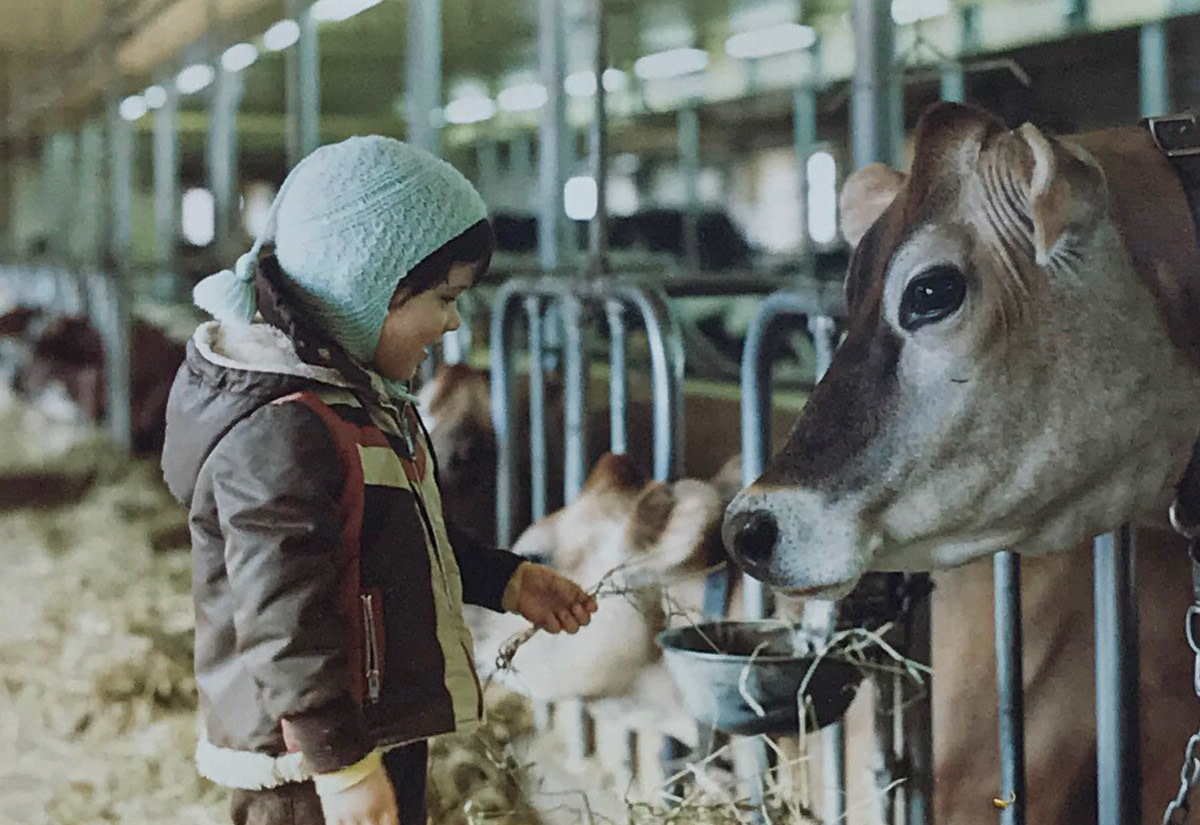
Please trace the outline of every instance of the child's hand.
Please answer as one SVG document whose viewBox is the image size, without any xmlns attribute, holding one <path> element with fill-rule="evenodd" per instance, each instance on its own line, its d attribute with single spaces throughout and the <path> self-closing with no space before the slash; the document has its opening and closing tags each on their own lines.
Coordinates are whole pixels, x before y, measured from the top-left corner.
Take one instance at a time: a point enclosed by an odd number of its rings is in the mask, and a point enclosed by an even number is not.
<svg viewBox="0 0 1200 825">
<path fill-rule="evenodd" d="M 568 633 L 576 633 L 582 625 L 586 625 L 597 608 L 596 600 L 574 582 L 543 565 L 526 563 L 519 572 L 521 579 L 514 609 L 535 625 L 551 633 L 557 633 L 565 629 Z"/>
<path fill-rule="evenodd" d="M 341 791 L 319 794 L 326 825 L 400 825 L 397 804 L 394 789 L 382 764 L 361 781 Z"/>
</svg>

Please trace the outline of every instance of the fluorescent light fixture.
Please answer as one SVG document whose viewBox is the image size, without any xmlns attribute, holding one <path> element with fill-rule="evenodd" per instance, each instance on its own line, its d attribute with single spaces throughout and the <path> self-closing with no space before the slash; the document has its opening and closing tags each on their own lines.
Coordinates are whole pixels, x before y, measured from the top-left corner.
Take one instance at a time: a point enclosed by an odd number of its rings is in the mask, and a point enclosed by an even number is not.
<svg viewBox="0 0 1200 825">
<path fill-rule="evenodd" d="M 161 85 L 152 85 L 145 90 L 142 96 L 146 104 L 149 109 L 157 110 L 166 104 L 168 96 L 166 90 Z"/>
<path fill-rule="evenodd" d="M 455 99 L 447 103 L 444 109 L 444 117 L 447 123 L 456 124 L 468 124 L 480 122 L 487 120 L 494 116 L 496 111 L 496 103 L 486 96 L 469 96 Z"/>
<path fill-rule="evenodd" d="M 272 25 L 263 35 L 263 47 L 271 51 L 281 51 L 290 47 L 298 41 L 300 34 L 300 28 L 296 21 L 289 19 L 284 19 Z"/>
<path fill-rule="evenodd" d="M 596 93 L 595 73 L 584 70 L 569 74 L 564 81 L 564 88 L 568 95 L 574 97 L 590 97 Z M 607 68 L 602 75 L 604 88 L 608 92 L 614 92 L 624 89 L 628 84 L 628 77 L 624 71 L 614 68 Z"/>
<path fill-rule="evenodd" d="M 211 191 L 203 188 L 191 188 L 183 193 L 181 205 L 181 231 L 187 241 L 193 245 L 202 247 L 211 244 L 215 237 L 215 200 Z"/>
<path fill-rule="evenodd" d="M 505 88 L 497 96 L 496 102 L 500 110 L 511 112 L 519 112 L 536 110 L 544 105 L 548 98 L 545 87 L 537 83 L 524 83 Z"/>
<path fill-rule="evenodd" d="M 138 120 L 147 113 L 148 108 L 144 98 L 140 95 L 133 95 L 122 100 L 118 107 L 118 112 L 121 118 L 130 122 Z"/>
<path fill-rule="evenodd" d="M 603 72 L 602 77 L 604 89 L 608 92 L 615 92 L 624 89 L 628 84 L 628 79 L 627 75 L 624 71 L 614 68 L 608 68 Z"/>
<path fill-rule="evenodd" d="M 740 33 L 728 37 L 725 44 L 726 54 L 736 59 L 752 59 L 761 58 L 809 48 L 816 43 L 817 35 L 813 28 L 795 23 L 788 23 Z"/>
<path fill-rule="evenodd" d="M 636 61 L 634 68 L 635 74 L 644 80 L 666 79 L 690 74 L 704 70 L 708 63 L 708 53 L 697 48 L 677 48 L 644 56 Z"/>
<path fill-rule="evenodd" d="M 239 72 L 247 68 L 258 59 L 258 49 L 251 43 L 240 43 L 230 47 L 224 52 L 221 59 L 222 66 L 227 71 L 233 73 Z"/>
<path fill-rule="evenodd" d="M 368 9 L 380 4 L 383 0 L 319 0 L 311 6 L 310 11 L 314 19 L 323 22 L 342 22 Z"/>
<path fill-rule="evenodd" d="M 212 66 L 205 64 L 193 64 L 180 71 L 176 78 L 176 87 L 181 94 L 191 94 L 202 90 L 212 83 L 215 77 L 215 72 Z"/>
<path fill-rule="evenodd" d="M 595 94 L 596 88 L 595 73 L 586 70 L 572 73 L 567 76 L 564 81 L 564 89 L 569 96 L 576 97 L 588 97 Z"/>
<path fill-rule="evenodd" d="M 598 192 L 595 179 L 589 176 L 581 176 L 568 179 L 564 187 L 564 209 L 567 216 L 570 220 L 585 221 L 591 220 L 596 214 L 598 202 Z"/>
<path fill-rule="evenodd" d="M 896 24 L 905 25 L 941 16 L 950 13 L 950 0 L 892 0 L 891 13 Z"/>
</svg>

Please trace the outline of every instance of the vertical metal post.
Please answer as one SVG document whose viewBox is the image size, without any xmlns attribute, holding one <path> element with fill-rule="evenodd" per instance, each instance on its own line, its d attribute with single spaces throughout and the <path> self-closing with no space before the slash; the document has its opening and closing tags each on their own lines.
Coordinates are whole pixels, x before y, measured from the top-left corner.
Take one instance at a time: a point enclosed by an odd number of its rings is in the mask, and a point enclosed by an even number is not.
<svg viewBox="0 0 1200 825">
<path fill-rule="evenodd" d="M 893 113 L 892 98 L 896 89 L 892 79 L 893 74 L 895 26 L 891 16 L 889 0 L 853 0 L 852 16 L 855 50 L 855 61 L 851 98 L 851 140 L 855 168 L 874 162 L 883 162 L 893 166 L 898 165 L 899 153 L 890 124 Z"/>
<path fill-rule="evenodd" d="M 408 141 L 435 154 L 440 154 L 440 131 L 432 115 L 440 105 L 442 80 L 442 0 L 409 0 L 406 56 L 407 130 Z"/>
<path fill-rule="evenodd" d="M 608 224 L 607 193 L 607 97 L 603 82 L 603 76 L 608 64 L 608 56 L 606 30 L 606 0 L 593 0 L 593 24 L 594 33 L 593 69 L 596 80 L 596 92 L 593 98 L 593 115 L 589 136 L 592 175 L 597 190 L 596 212 L 589 226 L 589 273 L 594 276 L 603 275 L 607 270 Z"/>
<path fill-rule="evenodd" d="M 312 17 L 307 0 L 288 0 L 288 14 L 296 23 L 299 29 L 299 36 L 295 45 L 284 51 L 287 148 L 288 167 L 295 166 L 300 160 L 320 145 L 319 119 L 320 103 L 320 68 L 319 35 L 316 22 Z"/>
<path fill-rule="evenodd" d="M 577 296 L 568 293 L 561 299 L 564 333 L 564 461 L 564 504 L 574 502 L 582 490 L 586 479 L 586 403 L 588 368 L 583 331 L 583 306 Z"/>
<path fill-rule="evenodd" d="M 296 54 L 298 66 L 299 105 L 298 120 L 299 148 L 301 157 L 310 153 L 320 145 L 320 127 L 319 123 L 320 95 L 319 37 L 316 22 L 309 8 L 297 14 L 296 22 L 299 26 L 299 38 L 296 44 Z"/>
<path fill-rule="evenodd" d="M 626 454 L 628 450 L 627 427 L 627 377 L 625 307 L 621 301 L 609 298 L 605 303 L 610 342 L 610 450 L 616 454 Z"/>
<path fill-rule="evenodd" d="M 75 155 L 74 137 L 67 132 L 58 132 L 48 137 L 43 145 L 43 230 L 47 243 L 47 252 L 61 261 L 69 259 L 72 205 L 76 195 L 71 172 Z"/>
<path fill-rule="evenodd" d="M 960 64 L 955 63 L 942 66 L 940 73 L 940 96 L 942 100 L 961 103 L 965 101 L 965 76 Z"/>
<path fill-rule="evenodd" d="M 564 188 L 570 137 L 566 122 L 565 93 L 563 86 L 565 75 L 565 37 L 562 0 L 538 0 L 539 20 L 538 44 L 541 80 L 548 97 L 542 109 L 539 155 L 539 197 L 538 230 L 539 262 L 543 270 L 553 270 L 559 266 L 567 227 L 564 209 Z"/>
<path fill-rule="evenodd" d="M 105 187 L 106 179 L 104 158 L 105 142 L 105 123 L 92 121 L 85 124 L 79 134 L 79 150 L 77 154 L 76 175 L 78 194 L 73 205 L 71 251 L 73 260 L 92 266 L 99 264 L 105 246 L 103 216 L 109 211 L 105 208 L 106 194 Z"/>
<path fill-rule="evenodd" d="M 1007 550 L 994 555 L 995 642 L 999 699 L 999 738 L 1001 765 L 1001 798 L 1009 804 L 1000 813 L 1000 825 L 1025 825 L 1026 785 L 1023 685 L 1020 556 Z"/>
<path fill-rule="evenodd" d="M 177 245 L 180 232 L 181 205 L 179 188 L 180 164 L 178 129 L 178 109 L 179 95 L 174 83 L 168 80 L 160 84 L 166 94 L 166 100 L 154 115 L 153 136 L 153 169 L 157 274 L 155 282 L 155 291 L 160 298 L 172 298 L 177 290 Z"/>
<path fill-rule="evenodd" d="M 637 309 L 641 315 L 650 349 L 651 375 L 653 398 L 654 474 L 655 480 L 666 481 L 679 477 L 685 444 L 683 403 L 684 352 L 682 346 L 682 336 L 677 323 L 662 293 L 629 287 L 620 287 L 618 292 L 626 302 Z"/>
<path fill-rule="evenodd" d="M 802 269 L 810 273 L 815 263 L 815 250 L 808 230 L 809 222 L 809 200 L 807 166 L 808 159 L 814 149 L 817 139 L 817 98 L 815 85 L 810 83 L 796 89 L 793 96 L 793 134 L 794 148 L 797 166 L 797 180 L 800 211 Z"/>
<path fill-rule="evenodd" d="M 1099 825 L 1125 825 L 1142 821 L 1139 707 L 1139 657 L 1135 563 L 1136 549 L 1131 526 L 1124 525 L 1115 532 L 1097 537 L 1094 544 L 1096 651 L 1096 694 Z"/>
<path fill-rule="evenodd" d="M 1089 0 L 1064 0 L 1064 14 L 1065 22 L 1069 30 L 1074 31 L 1081 31 L 1087 28 L 1089 13 Z"/>
<path fill-rule="evenodd" d="M 215 216 L 215 247 L 223 260 L 235 255 L 237 244 L 237 228 L 239 216 L 237 186 L 237 114 L 242 88 L 241 74 L 227 71 L 218 63 L 210 101 L 210 119 L 208 141 L 208 165 L 209 187 L 213 195 Z"/>
<path fill-rule="evenodd" d="M 486 138 L 476 143 L 477 161 L 477 187 L 485 202 L 490 202 L 494 201 L 497 185 L 500 178 L 500 169 L 498 147 L 498 142 L 494 139 Z"/>
<path fill-rule="evenodd" d="M 685 188 L 685 201 L 683 215 L 683 245 L 684 259 L 691 274 L 700 273 L 699 222 L 699 195 L 698 186 L 700 170 L 700 132 L 698 112 L 694 103 L 688 103 L 678 111 L 677 118 L 679 165 Z"/>
<path fill-rule="evenodd" d="M 108 177 L 110 186 L 111 208 L 109 215 L 108 257 L 116 269 L 97 281 L 106 287 L 103 299 L 97 302 L 103 315 L 99 326 L 105 341 L 105 369 L 109 431 L 117 444 L 128 450 L 132 445 L 131 390 L 131 363 L 130 262 L 132 235 L 133 147 L 132 126 L 118 114 L 119 98 L 110 95 L 107 116 L 110 163 Z"/>
<path fill-rule="evenodd" d="M 531 496 L 531 520 L 536 521 L 547 514 L 547 432 L 545 412 L 544 323 L 542 311 L 542 301 L 537 295 L 528 295 L 524 301 L 528 325 L 529 353 L 529 413 L 531 466 L 530 470 Z"/>
<path fill-rule="evenodd" d="M 1144 24 L 1140 30 L 1139 69 L 1141 116 L 1146 117 L 1168 113 L 1172 110 L 1171 104 L 1168 45 L 1165 20 Z"/>
<path fill-rule="evenodd" d="M 513 338 L 513 332 L 520 312 L 520 303 L 514 281 L 501 287 L 492 306 L 490 325 L 490 365 L 491 391 L 490 404 L 497 449 L 497 489 L 496 540 L 500 546 L 509 547 L 515 538 L 514 521 L 515 494 L 519 486 L 518 468 L 516 460 L 517 443 L 510 412 L 516 408 L 516 388 L 514 379 L 516 356 L 515 348 L 507 345 Z"/>
</svg>

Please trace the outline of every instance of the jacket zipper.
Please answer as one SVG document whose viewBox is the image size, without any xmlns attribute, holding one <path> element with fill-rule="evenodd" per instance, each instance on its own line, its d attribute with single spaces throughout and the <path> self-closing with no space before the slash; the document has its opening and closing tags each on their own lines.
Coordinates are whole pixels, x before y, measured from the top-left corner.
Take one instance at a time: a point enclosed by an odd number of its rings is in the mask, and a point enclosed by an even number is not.
<svg viewBox="0 0 1200 825">
<path fill-rule="evenodd" d="M 367 682 L 368 700 L 373 703 L 379 701 L 381 690 L 381 683 L 375 621 L 373 606 L 373 595 L 363 593 L 360 597 L 362 603 L 365 635 L 365 673 Z"/>
</svg>

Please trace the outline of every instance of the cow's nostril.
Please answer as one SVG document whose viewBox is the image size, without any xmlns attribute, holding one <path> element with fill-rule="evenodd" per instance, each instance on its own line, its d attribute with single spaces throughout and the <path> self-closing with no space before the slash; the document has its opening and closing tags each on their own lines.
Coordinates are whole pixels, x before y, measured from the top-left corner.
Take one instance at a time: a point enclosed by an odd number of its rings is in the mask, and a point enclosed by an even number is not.
<svg viewBox="0 0 1200 825">
<path fill-rule="evenodd" d="M 735 515 L 730 526 L 733 540 L 733 550 L 735 554 L 751 562 L 760 562 L 766 560 L 774 551 L 779 535 L 778 527 L 773 515 L 765 511 L 752 511 Z"/>
</svg>

